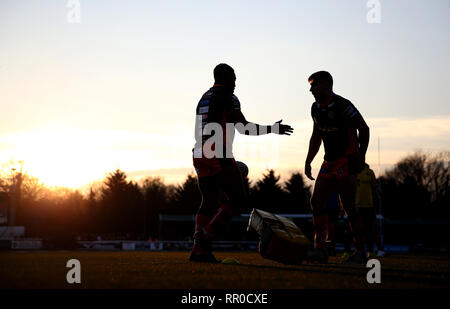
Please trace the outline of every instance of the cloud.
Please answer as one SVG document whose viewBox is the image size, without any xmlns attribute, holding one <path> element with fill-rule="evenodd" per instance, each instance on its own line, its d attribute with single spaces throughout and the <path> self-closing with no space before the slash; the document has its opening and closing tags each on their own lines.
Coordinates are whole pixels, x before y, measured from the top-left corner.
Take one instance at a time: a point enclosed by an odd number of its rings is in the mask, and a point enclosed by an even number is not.
<svg viewBox="0 0 450 309">
<path fill-rule="evenodd" d="M 424 118 L 410 118 L 406 119 L 398 118 L 370 118 L 366 121 L 374 131 L 380 136 L 390 139 L 401 139 L 405 138 L 424 139 L 439 139 L 446 138 L 450 142 L 450 115 L 441 116 Z"/>
</svg>

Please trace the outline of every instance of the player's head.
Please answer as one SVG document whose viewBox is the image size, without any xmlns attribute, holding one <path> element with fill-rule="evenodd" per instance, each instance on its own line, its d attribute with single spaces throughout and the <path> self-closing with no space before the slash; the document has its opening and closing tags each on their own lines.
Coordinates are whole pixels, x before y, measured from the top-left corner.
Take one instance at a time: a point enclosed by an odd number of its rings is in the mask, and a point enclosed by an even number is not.
<svg viewBox="0 0 450 309">
<path fill-rule="evenodd" d="M 215 83 L 218 84 L 225 86 L 234 90 L 235 86 L 236 76 L 233 68 L 226 64 L 222 63 L 217 65 L 214 69 L 214 75 Z"/>
<path fill-rule="evenodd" d="M 319 71 L 312 74 L 308 79 L 308 81 L 311 85 L 310 90 L 313 95 L 317 101 L 326 100 L 333 92 L 333 79 L 330 73 L 326 71 Z"/>
</svg>

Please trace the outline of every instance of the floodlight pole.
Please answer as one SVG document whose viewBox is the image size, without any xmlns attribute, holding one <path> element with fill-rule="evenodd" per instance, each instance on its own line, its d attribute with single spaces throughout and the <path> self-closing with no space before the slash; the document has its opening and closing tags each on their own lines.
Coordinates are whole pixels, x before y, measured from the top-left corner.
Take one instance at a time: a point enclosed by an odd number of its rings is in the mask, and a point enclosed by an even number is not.
<svg viewBox="0 0 450 309">
<path fill-rule="evenodd" d="M 382 226 L 384 218 L 384 217 L 382 214 L 382 203 L 381 188 L 381 184 L 379 180 L 381 174 L 380 157 L 380 138 L 378 135 L 378 184 L 380 192 L 378 200 L 378 206 L 379 214 L 381 215 L 379 227 L 380 240 L 381 244 L 383 247 L 384 249 L 384 240 Z"/>
</svg>

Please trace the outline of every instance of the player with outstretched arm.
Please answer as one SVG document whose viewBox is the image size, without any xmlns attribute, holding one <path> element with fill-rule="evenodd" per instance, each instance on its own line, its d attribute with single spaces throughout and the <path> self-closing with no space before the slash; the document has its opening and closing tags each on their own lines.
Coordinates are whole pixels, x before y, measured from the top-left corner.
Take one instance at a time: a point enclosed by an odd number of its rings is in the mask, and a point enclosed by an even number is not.
<svg viewBox="0 0 450 309">
<path fill-rule="evenodd" d="M 232 153 L 232 147 L 235 129 L 241 134 L 252 135 L 261 135 L 273 133 L 284 135 L 290 135 L 293 131 L 292 126 L 281 124 L 281 120 L 271 125 L 261 125 L 253 123 L 247 121 L 242 112 L 240 102 L 234 94 L 236 76 L 232 67 L 223 63 L 215 66 L 214 73 L 215 84 L 201 98 L 196 109 L 196 117 L 195 134 L 196 142 L 193 152 L 193 162 L 198 178 L 198 183 L 202 197 L 202 201 L 195 218 L 194 244 L 189 259 L 196 262 L 218 262 L 212 253 L 211 244 L 212 239 L 223 229 L 233 216 L 238 215 L 245 205 L 247 197 L 243 182 L 243 178 Z M 223 201 L 221 198 L 223 192 L 226 197 Z"/>
</svg>

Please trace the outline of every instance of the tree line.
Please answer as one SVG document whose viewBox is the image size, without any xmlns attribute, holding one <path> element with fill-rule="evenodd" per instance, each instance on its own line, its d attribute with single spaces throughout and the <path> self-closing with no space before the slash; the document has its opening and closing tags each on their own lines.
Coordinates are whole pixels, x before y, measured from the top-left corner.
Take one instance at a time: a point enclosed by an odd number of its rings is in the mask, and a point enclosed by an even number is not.
<svg viewBox="0 0 450 309">
<path fill-rule="evenodd" d="M 25 226 L 27 237 L 58 238 L 75 238 L 80 235 L 85 239 L 95 239 L 95 235 L 103 235 L 103 239 L 108 238 L 114 239 L 121 238 L 145 239 L 158 237 L 159 214 L 188 215 L 196 214 L 201 198 L 195 174 L 189 174 L 180 186 L 168 185 L 159 177 L 149 177 L 139 182 L 128 179 L 126 173 L 118 169 L 106 176 L 102 182 L 92 186 L 87 194 L 82 194 L 76 190 L 63 189 L 51 190 L 40 184 L 37 178 L 17 172 L 0 177 L 0 185 L 6 193 L 10 191 L 13 183 L 17 183 L 19 176 L 21 184 L 20 196 L 17 202 L 16 225 Z M 385 217 L 404 219 L 450 219 L 449 180 L 449 168 L 450 156 L 448 152 L 432 156 L 418 152 L 400 160 L 393 168 L 387 171 L 379 179 L 383 202 L 382 213 Z M 311 213 L 309 201 L 312 187 L 306 183 L 305 178 L 300 172 L 293 172 L 285 182 L 280 182 L 280 177 L 275 170 L 267 170 L 260 179 L 252 183 L 247 177 L 244 182 L 248 193 L 247 208 L 242 211 L 247 213 L 256 208 L 279 214 Z"/>
</svg>

